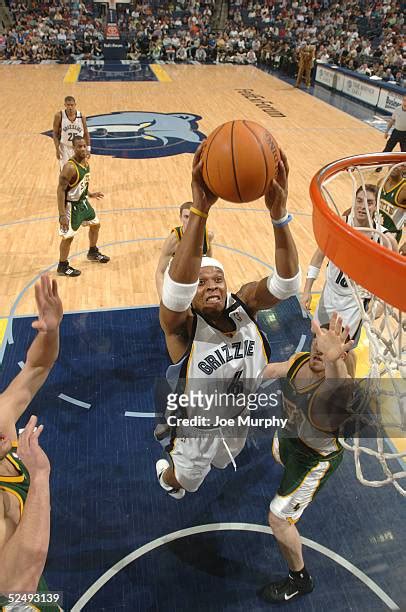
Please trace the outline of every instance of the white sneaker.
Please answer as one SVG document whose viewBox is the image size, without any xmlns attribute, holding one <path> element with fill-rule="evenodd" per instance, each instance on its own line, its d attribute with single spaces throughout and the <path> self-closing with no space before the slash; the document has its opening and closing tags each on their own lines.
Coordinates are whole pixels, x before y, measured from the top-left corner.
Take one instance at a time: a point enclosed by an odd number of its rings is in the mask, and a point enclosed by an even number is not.
<svg viewBox="0 0 406 612">
<path fill-rule="evenodd" d="M 174 489 L 169 485 L 164 482 L 162 475 L 170 465 L 168 461 L 164 459 L 161 459 L 156 462 L 156 470 L 158 481 L 161 487 L 172 497 L 176 499 L 182 499 L 185 495 L 185 489 L 182 488 L 178 489 Z"/>
</svg>

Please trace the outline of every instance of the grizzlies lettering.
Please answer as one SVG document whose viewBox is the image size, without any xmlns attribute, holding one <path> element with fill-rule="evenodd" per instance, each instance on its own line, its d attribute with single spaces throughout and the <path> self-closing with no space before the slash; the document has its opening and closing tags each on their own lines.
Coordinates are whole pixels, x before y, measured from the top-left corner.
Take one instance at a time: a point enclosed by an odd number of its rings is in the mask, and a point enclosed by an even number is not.
<svg viewBox="0 0 406 612">
<path fill-rule="evenodd" d="M 81 129 L 75 124 L 68 124 L 63 127 L 63 131 L 66 132 L 71 131 L 75 131 L 79 133 L 83 133 L 83 129 Z"/>
<path fill-rule="evenodd" d="M 224 344 L 213 351 L 198 363 L 198 368 L 205 374 L 210 375 L 223 365 L 235 359 L 239 359 L 247 357 L 251 357 L 254 355 L 255 341 L 253 340 L 244 340 L 244 342 L 241 341 L 232 343 L 231 346 Z"/>
</svg>

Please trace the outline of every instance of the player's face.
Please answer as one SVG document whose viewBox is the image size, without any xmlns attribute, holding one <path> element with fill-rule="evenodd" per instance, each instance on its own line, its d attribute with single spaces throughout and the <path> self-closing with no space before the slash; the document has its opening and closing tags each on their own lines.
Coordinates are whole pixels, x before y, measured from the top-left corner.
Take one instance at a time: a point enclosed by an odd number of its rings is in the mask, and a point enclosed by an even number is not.
<svg viewBox="0 0 406 612">
<path fill-rule="evenodd" d="M 317 342 L 317 338 L 314 337 L 311 345 L 310 354 L 309 366 L 312 371 L 316 373 L 323 372 L 325 369 L 324 361 L 322 352 L 318 350 Z"/>
<path fill-rule="evenodd" d="M 370 191 L 366 191 L 366 193 L 360 191 L 356 197 L 354 209 L 354 217 L 355 225 L 359 224 L 360 225 L 364 224 L 368 220 L 367 209 L 368 208 L 371 219 L 376 207 L 376 198 L 374 193 Z"/>
<path fill-rule="evenodd" d="M 74 145 L 74 154 L 76 158 L 78 161 L 82 161 L 86 159 L 87 155 L 87 148 L 86 141 L 83 139 L 79 140 L 77 140 Z"/>
<path fill-rule="evenodd" d="M 393 169 L 390 174 L 390 178 L 397 181 L 402 179 L 406 177 L 406 164 L 401 164 Z"/>
<path fill-rule="evenodd" d="M 201 269 L 199 275 L 199 283 L 197 292 L 193 302 L 193 307 L 198 311 L 207 316 L 214 317 L 219 316 L 224 310 L 226 301 L 227 289 L 223 272 L 217 268 L 208 266 Z"/>
<path fill-rule="evenodd" d="M 190 215 L 190 210 L 186 209 L 184 210 L 182 210 L 180 217 L 183 227 L 184 230 L 186 230 L 188 223 Z"/>
<path fill-rule="evenodd" d="M 10 452 L 12 448 L 12 444 L 10 440 L 5 435 L 0 432 L 0 461 L 4 459 L 6 455 Z"/>
<path fill-rule="evenodd" d="M 65 108 L 68 114 L 72 114 L 76 113 L 76 102 L 74 101 L 69 101 L 65 102 Z"/>
</svg>

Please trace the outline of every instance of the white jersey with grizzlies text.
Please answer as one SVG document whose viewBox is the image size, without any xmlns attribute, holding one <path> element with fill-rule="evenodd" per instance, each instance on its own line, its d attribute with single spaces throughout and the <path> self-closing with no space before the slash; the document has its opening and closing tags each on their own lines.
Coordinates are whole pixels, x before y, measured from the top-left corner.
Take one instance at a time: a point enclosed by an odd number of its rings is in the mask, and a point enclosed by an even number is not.
<svg viewBox="0 0 406 612">
<path fill-rule="evenodd" d="M 219 392 L 240 393 L 245 394 L 255 392 L 261 381 L 261 373 L 269 361 L 270 355 L 269 344 L 254 320 L 248 313 L 244 304 L 234 295 L 230 293 L 227 296 L 227 307 L 225 312 L 235 327 L 235 332 L 225 333 L 216 328 L 213 324 L 207 322 L 201 314 L 194 313 L 193 334 L 189 351 L 178 363 L 168 368 L 167 373 L 167 378 L 172 389 L 181 387 L 183 393 L 187 394 L 191 391 L 200 391 L 204 393 L 213 393 L 216 388 Z M 188 407 L 185 414 L 192 416 L 203 411 Z"/>
<path fill-rule="evenodd" d="M 76 111 L 76 117 L 74 121 L 70 121 L 67 116 L 66 111 L 61 111 L 61 115 L 62 119 L 61 124 L 61 136 L 60 143 L 73 149 L 73 136 L 84 136 L 84 131 L 82 117 L 80 111 Z"/>
</svg>

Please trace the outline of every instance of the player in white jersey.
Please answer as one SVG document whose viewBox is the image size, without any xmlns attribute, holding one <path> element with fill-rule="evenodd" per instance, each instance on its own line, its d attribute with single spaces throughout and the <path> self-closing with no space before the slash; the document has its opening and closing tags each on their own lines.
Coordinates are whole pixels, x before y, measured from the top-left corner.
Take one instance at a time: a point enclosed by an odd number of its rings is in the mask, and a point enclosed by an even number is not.
<svg viewBox="0 0 406 612">
<path fill-rule="evenodd" d="M 223 468 L 232 462 L 245 445 L 246 429 L 224 431 L 217 418 L 222 415 L 222 409 L 215 396 L 215 388 L 225 389 L 233 396 L 245 394 L 256 389 L 260 374 L 269 357 L 269 350 L 254 320 L 257 312 L 271 307 L 281 300 L 297 294 L 301 285 L 297 251 L 288 224 L 292 218 L 286 210 L 288 165 L 286 157 L 282 152 L 277 181 L 273 180 L 265 197 L 265 203 L 270 213 L 274 231 L 276 270 L 273 276 L 246 284 L 235 295 L 228 292 L 222 265 L 216 260 L 209 259 L 202 263 L 202 248 L 208 214 L 217 199 L 206 187 L 201 174 L 203 143 L 197 151 L 194 159 L 192 181 L 193 204 L 188 225 L 170 266 L 165 272 L 160 313 L 160 322 L 165 335 L 168 351 L 175 366 L 168 369 L 168 381 L 174 383 L 177 392 L 184 393 L 191 403 L 185 407 L 179 423 L 171 420 L 170 425 L 176 425 L 169 450 L 170 463 L 165 459 L 158 461 L 156 466 L 159 483 L 169 494 L 178 499 L 184 496 L 185 491 L 194 492 L 199 488 L 212 466 Z M 191 391 L 202 393 L 203 397 L 198 409 L 192 405 Z M 231 406 L 234 418 L 244 407 L 244 402 L 242 408 Z M 186 422 L 194 417 L 204 417 L 208 421 Z M 214 400 L 217 408 L 206 410 L 208 402 Z M 231 409 L 227 404 L 226 413 Z"/>
<path fill-rule="evenodd" d="M 85 117 L 81 112 L 76 109 L 76 104 L 75 99 L 71 96 L 66 96 L 64 102 L 65 110 L 57 112 L 54 118 L 53 127 L 53 136 L 56 152 L 56 156 L 59 161 L 61 170 L 69 159 L 74 156 L 73 141 L 74 136 L 83 136 L 86 142 L 87 148 L 89 155 L 91 150 L 89 133 L 88 131 Z"/>
<path fill-rule="evenodd" d="M 326 271 L 326 279 L 315 314 L 315 319 L 322 325 L 328 323 L 334 312 L 338 312 L 343 321 L 344 325 L 349 327 L 351 337 L 357 341 L 361 329 L 362 317 L 359 306 L 347 277 L 333 262 L 329 260 Z M 378 231 L 385 231 L 374 219 L 376 209 L 377 187 L 371 184 L 365 184 L 365 194 L 362 186 L 357 189 L 354 209 L 347 215 L 343 217 L 349 225 L 354 227 L 367 228 L 371 227 L 370 220 Z M 311 290 L 314 282 L 318 277 L 324 258 L 322 251 L 317 248 L 310 262 L 301 302 L 304 307 L 309 311 L 311 303 Z M 396 241 L 391 234 L 385 234 L 393 249 L 397 250 Z M 365 300 L 364 307 L 367 308 L 368 293 L 365 293 Z"/>
</svg>

